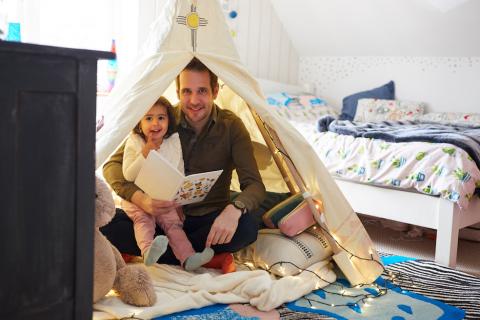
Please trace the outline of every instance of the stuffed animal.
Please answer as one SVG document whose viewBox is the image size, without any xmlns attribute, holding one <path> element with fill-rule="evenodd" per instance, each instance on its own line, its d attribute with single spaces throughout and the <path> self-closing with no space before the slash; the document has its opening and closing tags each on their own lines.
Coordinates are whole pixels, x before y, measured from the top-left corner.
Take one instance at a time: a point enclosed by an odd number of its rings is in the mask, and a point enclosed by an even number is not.
<svg viewBox="0 0 480 320">
<path fill-rule="evenodd" d="M 152 306 L 156 301 L 156 295 L 153 288 L 152 280 L 143 266 L 135 265 L 127 265 L 119 252 L 99 230 L 100 227 L 105 225 L 111 220 L 115 213 L 115 205 L 110 191 L 106 184 L 96 176 L 95 224 L 94 261 L 94 279 L 93 302 L 95 303 L 103 297 L 113 288 L 118 294 L 120 299 L 125 303 L 137 306 Z"/>
</svg>

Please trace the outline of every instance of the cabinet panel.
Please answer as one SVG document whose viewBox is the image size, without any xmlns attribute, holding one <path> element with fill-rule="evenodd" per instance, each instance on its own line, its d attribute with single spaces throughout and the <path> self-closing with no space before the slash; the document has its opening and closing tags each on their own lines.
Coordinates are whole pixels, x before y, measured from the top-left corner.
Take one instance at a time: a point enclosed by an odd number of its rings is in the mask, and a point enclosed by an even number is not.
<svg viewBox="0 0 480 320">
<path fill-rule="evenodd" d="M 3 277 L 0 292 L 0 319 L 91 319 L 92 313 L 93 234 L 94 216 L 94 164 L 96 64 L 97 58 L 112 56 L 100 52 L 0 42 L 0 148 L 2 155 L 0 166 L 0 189 L 4 205 L 0 227 L 0 248 L 4 259 L 0 265 L 0 273 Z"/>
</svg>

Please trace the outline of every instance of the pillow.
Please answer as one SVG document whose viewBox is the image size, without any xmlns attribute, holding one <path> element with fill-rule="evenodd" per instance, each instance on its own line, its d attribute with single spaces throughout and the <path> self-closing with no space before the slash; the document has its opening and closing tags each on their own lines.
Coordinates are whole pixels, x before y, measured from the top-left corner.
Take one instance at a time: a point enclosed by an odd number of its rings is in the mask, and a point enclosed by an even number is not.
<svg viewBox="0 0 480 320">
<path fill-rule="evenodd" d="M 252 263 L 256 267 L 268 270 L 273 274 L 280 276 L 290 276 L 295 275 L 301 272 L 298 268 L 305 269 L 316 263 L 330 258 L 333 254 L 332 249 L 326 237 L 319 227 L 311 227 L 301 234 L 291 238 L 285 236 L 277 229 L 260 229 L 256 242 L 236 253 L 234 258 L 241 263 Z M 280 262 L 289 262 L 285 263 L 280 264 Z"/>
<path fill-rule="evenodd" d="M 287 94 L 282 92 L 283 93 L 276 93 L 268 95 L 267 99 L 267 103 L 272 106 L 283 107 L 281 106 L 286 106 L 289 99 L 288 95 Z"/>
<path fill-rule="evenodd" d="M 306 108 L 311 108 L 321 106 L 325 106 L 327 105 L 326 101 L 312 95 L 300 95 L 293 98 L 297 99 L 302 106 Z"/>
<path fill-rule="evenodd" d="M 282 118 L 292 121 L 301 123 L 315 121 L 320 117 L 328 114 L 337 117 L 339 113 L 336 109 L 326 104 L 326 102 L 320 98 L 312 95 L 294 95 L 283 92 L 271 94 L 267 97 L 267 103 L 271 106 L 273 111 Z"/>
<path fill-rule="evenodd" d="M 299 234 L 316 223 L 312 212 L 307 202 L 304 200 L 289 213 L 281 219 L 278 223 L 278 227 L 282 233 L 288 236 L 292 237 Z"/>
<path fill-rule="evenodd" d="M 353 94 L 348 96 L 343 99 L 343 105 L 341 114 L 338 120 L 353 120 L 355 116 L 357 105 L 358 100 L 363 98 L 384 99 L 391 100 L 395 99 L 395 90 L 394 83 L 395 82 L 391 81 L 386 84 L 380 87 L 365 91 Z"/>
<path fill-rule="evenodd" d="M 419 102 L 415 102 L 395 100 L 371 99 L 360 99 L 358 102 L 357 110 L 353 121 L 366 122 L 388 121 L 409 120 L 418 120 L 421 115 L 423 114 L 426 107 L 424 103 Z"/>
<path fill-rule="evenodd" d="M 442 123 L 446 124 L 451 123 L 457 124 L 476 125 L 480 125 L 480 113 L 472 113 L 450 112 L 433 112 L 422 115 L 419 119 L 421 121 L 429 121 Z"/>
<path fill-rule="evenodd" d="M 313 107 L 322 106 L 326 106 L 327 102 L 315 96 L 311 95 L 294 95 L 283 92 L 280 93 L 274 93 L 267 96 L 267 102 L 269 105 L 281 107 L 298 107 L 304 109 L 308 109 Z"/>
</svg>

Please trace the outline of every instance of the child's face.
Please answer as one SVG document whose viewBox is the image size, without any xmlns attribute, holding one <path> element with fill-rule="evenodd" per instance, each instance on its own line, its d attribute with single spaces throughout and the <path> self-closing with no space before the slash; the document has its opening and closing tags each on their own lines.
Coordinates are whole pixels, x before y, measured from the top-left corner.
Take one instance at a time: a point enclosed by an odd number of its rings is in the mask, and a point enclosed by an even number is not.
<svg viewBox="0 0 480 320">
<path fill-rule="evenodd" d="M 147 139 L 161 139 L 166 133 L 168 129 L 168 116 L 166 107 L 162 105 L 153 105 L 150 109 L 144 116 L 141 121 L 140 126 L 143 133 Z"/>
</svg>

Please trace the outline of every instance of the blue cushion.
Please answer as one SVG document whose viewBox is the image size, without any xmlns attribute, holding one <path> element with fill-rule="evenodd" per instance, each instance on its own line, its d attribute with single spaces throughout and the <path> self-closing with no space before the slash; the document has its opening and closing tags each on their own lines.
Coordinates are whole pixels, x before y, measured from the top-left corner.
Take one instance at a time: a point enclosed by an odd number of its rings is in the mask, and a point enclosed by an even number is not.
<svg viewBox="0 0 480 320">
<path fill-rule="evenodd" d="M 391 81 L 386 84 L 377 88 L 366 91 L 359 92 L 348 96 L 343 99 L 343 105 L 341 115 L 339 116 L 339 120 L 353 120 L 355 116 L 357 105 L 359 99 L 369 98 L 374 99 L 378 99 L 395 100 L 395 88 L 394 83 L 395 82 Z"/>
</svg>

